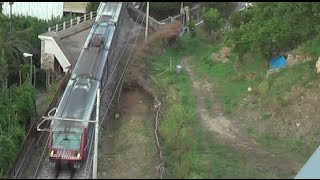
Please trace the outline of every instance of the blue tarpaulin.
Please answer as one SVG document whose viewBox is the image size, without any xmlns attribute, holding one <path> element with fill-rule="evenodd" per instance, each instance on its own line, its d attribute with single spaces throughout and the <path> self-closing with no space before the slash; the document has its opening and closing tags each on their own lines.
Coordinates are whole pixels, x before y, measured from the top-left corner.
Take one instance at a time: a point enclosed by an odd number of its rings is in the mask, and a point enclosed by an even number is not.
<svg viewBox="0 0 320 180">
<path fill-rule="evenodd" d="M 284 56 L 278 56 L 280 57 L 275 57 L 271 59 L 270 64 L 270 69 L 277 69 L 285 67 L 286 63 L 286 60 Z"/>
</svg>

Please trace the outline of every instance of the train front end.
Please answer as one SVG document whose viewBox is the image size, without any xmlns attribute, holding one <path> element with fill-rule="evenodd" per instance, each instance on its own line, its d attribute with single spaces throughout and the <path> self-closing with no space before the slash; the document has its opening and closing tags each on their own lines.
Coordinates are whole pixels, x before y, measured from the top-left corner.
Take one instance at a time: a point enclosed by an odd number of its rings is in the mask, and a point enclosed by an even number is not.
<svg viewBox="0 0 320 180">
<path fill-rule="evenodd" d="M 85 128 L 76 128 L 72 127 L 74 128 L 53 128 L 50 134 L 49 153 L 49 158 L 50 162 L 55 164 L 56 165 L 70 165 L 78 169 L 86 158 L 85 148 L 86 132 Z"/>
</svg>

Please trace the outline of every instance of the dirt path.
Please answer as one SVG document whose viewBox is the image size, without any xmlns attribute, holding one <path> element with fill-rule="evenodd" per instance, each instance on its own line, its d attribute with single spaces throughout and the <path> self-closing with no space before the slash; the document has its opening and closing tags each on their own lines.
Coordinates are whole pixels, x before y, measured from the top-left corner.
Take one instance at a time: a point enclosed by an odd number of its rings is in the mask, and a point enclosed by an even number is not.
<svg viewBox="0 0 320 180">
<path fill-rule="evenodd" d="M 140 90 L 135 90 L 133 91 L 123 92 L 119 103 L 118 110 L 120 113 L 120 118 L 116 119 L 109 119 L 111 121 L 107 140 L 103 141 L 102 148 L 108 150 L 100 154 L 99 161 L 98 178 L 105 178 L 109 179 L 118 178 L 132 179 L 139 178 L 159 178 L 159 174 L 155 167 L 157 166 L 157 151 L 153 135 L 153 124 L 154 118 L 152 109 L 153 99 Z"/>
<path fill-rule="evenodd" d="M 246 159 L 246 161 L 250 167 L 255 168 L 257 171 L 272 177 L 273 178 L 286 178 L 290 177 L 298 172 L 299 168 L 297 164 L 290 161 L 281 157 L 277 157 L 263 148 L 256 142 L 252 139 L 248 137 L 243 133 L 239 127 L 239 122 L 229 119 L 223 115 L 223 110 L 217 101 L 215 97 L 214 90 L 214 84 L 208 82 L 204 79 L 198 79 L 192 70 L 192 67 L 188 61 L 193 57 L 189 57 L 182 60 L 182 67 L 186 70 L 190 77 L 192 81 L 193 93 L 197 99 L 197 108 L 201 121 L 202 126 L 207 130 L 213 133 L 217 137 L 219 141 L 223 144 L 229 145 L 237 149 L 239 149 Z"/>
</svg>

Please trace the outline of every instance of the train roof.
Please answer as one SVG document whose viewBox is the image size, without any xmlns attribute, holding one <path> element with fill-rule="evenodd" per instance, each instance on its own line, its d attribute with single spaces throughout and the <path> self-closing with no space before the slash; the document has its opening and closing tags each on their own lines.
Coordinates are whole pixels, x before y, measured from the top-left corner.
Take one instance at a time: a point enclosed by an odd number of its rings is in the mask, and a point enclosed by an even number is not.
<svg viewBox="0 0 320 180">
<path fill-rule="evenodd" d="M 90 120 L 92 110 L 95 104 L 97 88 L 98 90 L 100 83 L 87 77 L 73 77 L 69 81 L 64 94 L 63 95 L 55 114 L 54 117 L 59 118 L 65 118 L 80 119 L 84 121 Z M 88 124 L 88 122 L 63 121 L 60 120 L 52 120 L 51 126 L 53 129 L 61 127 L 86 127 Z"/>
<path fill-rule="evenodd" d="M 61 118 L 65 118 L 80 119 L 85 121 L 90 120 L 91 115 L 96 99 L 96 92 L 99 87 L 105 65 L 107 60 L 109 48 L 111 45 L 115 31 L 115 24 L 118 20 L 122 7 L 122 2 L 108 2 L 102 4 L 97 13 L 96 22 L 91 29 L 71 76 L 64 93 L 55 113 L 54 117 Z M 89 122 L 77 122 L 71 121 L 53 120 L 50 126 L 57 130 L 57 128 L 74 127 L 86 127 Z M 95 47 L 97 46 L 92 46 L 91 40 L 98 38 L 96 37 L 103 38 L 103 46 Z"/>
<path fill-rule="evenodd" d="M 115 30 L 115 27 L 112 25 L 107 25 L 105 26 L 95 26 L 96 32 L 93 27 L 92 29 L 93 29 L 90 33 L 85 43 L 84 47 L 87 47 L 82 50 L 75 67 L 73 71 L 73 74 L 77 75 L 77 76 L 86 74 L 95 79 L 100 80 L 103 73 L 103 70 L 106 64 L 107 58 L 109 52 L 108 50 L 111 44 Z M 93 47 L 88 47 L 90 42 L 90 40 L 98 33 L 102 33 L 102 36 L 104 40 L 104 43 L 103 48 Z"/>
<path fill-rule="evenodd" d="M 121 2 L 106 2 L 108 3 L 103 3 L 99 12 L 96 18 L 96 22 L 106 19 L 100 18 L 104 16 L 108 21 L 115 22 L 115 23 L 118 22 L 118 19 L 120 15 L 120 13 L 122 6 L 123 3 Z"/>
</svg>

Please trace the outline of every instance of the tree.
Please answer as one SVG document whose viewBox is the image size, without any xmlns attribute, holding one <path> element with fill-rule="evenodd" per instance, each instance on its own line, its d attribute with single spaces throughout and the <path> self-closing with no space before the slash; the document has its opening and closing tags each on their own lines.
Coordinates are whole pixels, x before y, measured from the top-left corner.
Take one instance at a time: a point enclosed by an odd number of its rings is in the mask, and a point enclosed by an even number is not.
<svg viewBox="0 0 320 180">
<path fill-rule="evenodd" d="M 89 2 L 86 7 L 86 11 L 87 13 L 90 12 L 97 11 L 97 10 L 99 6 L 100 2 Z"/>
<path fill-rule="evenodd" d="M 9 178 L 5 176 L 11 164 L 14 163 L 14 160 L 26 134 L 25 130 L 27 125 L 28 121 L 32 115 L 34 106 L 35 90 L 30 84 L 24 83 L 21 87 L 13 86 L 9 89 L 0 89 L 0 133 L 0 155 L 0 177 L 5 178 Z"/>
<path fill-rule="evenodd" d="M 2 13 L 3 7 L 3 2 L 0 2 L 0 13 Z"/>
<path fill-rule="evenodd" d="M 246 26 L 242 26 L 238 29 L 232 29 L 228 31 L 227 31 L 224 41 L 225 39 L 225 44 L 233 48 L 233 50 L 237 53 L 238 57 L 238 62 L 241 63 L 242 63 L 243 59 L 243 56 L 250 51 L 250 45 L 252 44 L 250 41 L 250 34 L 249 34 Z"/>
<path fill-rule="evenodd" d="M 209 8 L 211 9 L 207 10 L 204 7 L 203 9 L 203 19 L 205 27 L 208 31 L 209 35 L 211 34 L 211 31 L 215 31 L 222 27 L 223 23 L 223 19 L 221 18 L 219 13 L 217 9 Z"/>
<path fill-rule="evenodd" d="M 231 30 L 226 33 L 226 42 L 233 45 L 234 49 L 238 54 L 240 56 L 249 51 L 249 50 L 254 53 L 259 53 L 265 56 L 268 61 L 273 56 L 277 56 L 281 52 L 290 50 L 296 47 L 300 44 L 314 37 L 318 33 L 317 29 L 319 28 L 320 18 L 320 10 L 318 9 L 320 3 L 316 2 L 308 3 L 297 3 L 269 2 L 265 3 L 261 2 L 257 2 L 250 8 L 248 13 L 236 14 L 232 17 L 234 22 Z M 236 22 L 237 20 L 241 22 Z"/>
<path fill-rule="evenodd" d="M 231 15 L 229 18 L 230 22 L 232 27 L 240 27 L 240 25 L 245 24 L 251 21 L 253 17 L 253 12 L 251 8 L 249 8 L 249 9 L 241 11 L 238 11 L 232 14 Z"/>
<path fill-rule="evenodd" d="M 218 10 L 222 17 L 226 19 L 235 11 L 237 4 L 236 2 L 202 2 L 200 3 L 201 7 L 205 7 L 209 9 L 211 8 L 215 9 L 219 9 Z"/>
<path fill-rule="evenodd" d="M 18 38 L 14 32 L 10 32 L 8 26 L 2 26 L 4 27 L 0 27 L 0 64 L 2 65 L 0 68 L 1 68 L 0 72 L 4 74 L 0 74 L 2 83 L 1 86 L 4 85 L 6 88 L 7 84 L 8 68 L 8 63 L 10 63 L 14 61 L 18 62 L 19 65 L 23 59 L 22 57 L 22 53 L 30 51 L 30 44 Z"/>
</svg>

